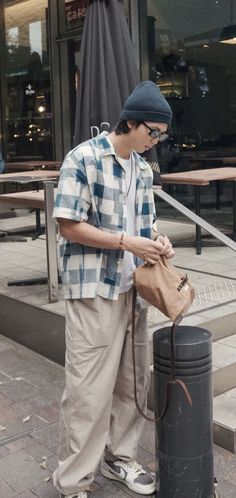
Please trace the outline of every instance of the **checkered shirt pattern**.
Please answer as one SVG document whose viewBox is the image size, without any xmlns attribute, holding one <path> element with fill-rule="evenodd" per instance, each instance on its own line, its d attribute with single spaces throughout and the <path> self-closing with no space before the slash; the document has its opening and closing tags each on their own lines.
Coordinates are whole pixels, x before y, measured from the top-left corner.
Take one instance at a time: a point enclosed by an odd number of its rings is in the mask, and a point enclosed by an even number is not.
<svg viewBox="0 0 236 498">
<path fill-rule="evenodd" d="M 116 158 L 114 148 L 106 138 L 106 131 L 96 137 L 81 144 L 67 154 L 61 168 L 58 189 L 53 214 L 53 218 L 64 218 L 77 221 L 84 221 L 102 230 L 112 233 L 126 232 L 126 215 L 125 172 Z M 82 245 L 65 239 L 59 236 L 59 247 L 60 269 L 66 299 L 91 298 L 98 296 L 110 299 L 117 299 L 123 264 L 123 251 L 95 248 Z M 136 186 L 136 234 L 142 236 L 151 238 L 151 229 L 155 215 L 152 185 L 152 172 L 150 166 L 133 150 L 133 164 L 136 168 L 137 175 Z M 141 264 L 136 257 L 136 265 Z"/>
</svg>

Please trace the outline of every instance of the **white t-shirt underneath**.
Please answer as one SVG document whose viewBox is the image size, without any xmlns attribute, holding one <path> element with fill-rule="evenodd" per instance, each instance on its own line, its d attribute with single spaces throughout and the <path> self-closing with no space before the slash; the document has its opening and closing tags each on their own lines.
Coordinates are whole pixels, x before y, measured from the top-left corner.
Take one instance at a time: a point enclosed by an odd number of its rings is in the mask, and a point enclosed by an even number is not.
<svg viewBox="0 0 236 498">
<path fill-rule="evenodd" d="M 123 168 L 125 172 L 126 176 L 126 207 L 127 225 L 126 234 L 132 236 L 136 235 L 136 221 L 135 206 L 136 184 L 136 169 L 133 155 L 131 152 L 129 159 L 124 159 L 117 156 L 117 159 Z M 135 268 L 134 259 L 132 253 L 128 251 L 124 251 L 123 272 L 122 270 L 121 279 L 119 293 L 127 292 L 131 288 L 133 284 L 133 272 Z"/>
</svg>

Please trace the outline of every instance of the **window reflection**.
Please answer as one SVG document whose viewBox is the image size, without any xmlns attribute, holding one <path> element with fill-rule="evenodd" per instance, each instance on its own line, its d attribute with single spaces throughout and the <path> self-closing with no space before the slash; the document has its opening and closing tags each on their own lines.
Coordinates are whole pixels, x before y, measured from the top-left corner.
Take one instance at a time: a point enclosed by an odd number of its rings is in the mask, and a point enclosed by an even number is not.
<svg viewBox="0 0 236 498">
<path fill-rule="evenodd" d="M 174 113 L 173 130 L 173 136 L 175 144 L 185 156 L 190 153 L 202 150 L 215 153 L 216 149 L 222 153 L 227 154 L 236 153 L 236 95 L 235 91 L 236 75 L 236 45 L 231 42 L 221 43 L 221 38 L 224 27 L 236 23 L 236 0 L 223 0 L 213 1 L 199 0 L 198 2 L 161 0 L 157 2 L 149 0 L 148 5 L 149 77 L 161 87 L 163 93 L 169 100 Z"/>
<path fill-rule="evenodd" d="M 6 57 L 6 74 L 8 98 L 6 104 L 6 116 L 8 127 L 8 160 L 41 159 L 52 159 L 52 129 L 50 72 L 49 65 L 47 39 L 47 10 L 48 2 L 44 0 L 26 0 L 18 2 L 6 2 L 4 11 L 5 17 Z"/>
<path fill-rule="evenodd" d="M 236 17 L 236 0 L 201 0 L 197 2 L 186 0 L 147 0 L 148 16 L 148 48 L 149 78 L 156 82 L 169 101 L 174 113 L 171 138 L 158 148 L 161 173 L 165 173 L 224 166 L 224 157 L 231 156 L 236 160 Z M 168 187 L 180 201 L 194 209 L 193 188 L 180 186 Z M 204 188 L 202 206 L 207 207 L 216 207 L 213 187 Z M 225 184 L 221 186 L 221 205 L 227 205 L 232 199 L 231 184 Z M 231 223 L 229 215 L 226 222 Z M 211 215 L 208 209 L 207 216 Z"/>
<path fill-rule="evenodd" d="M 32 54 L 37 53 L 41 59 L 42 60 L 43 51 L 42 42 L 42 22 L 40 21 L 35 21 L 37 22 L 30 23 L 29 26 L 29 38 L 30 50 Z"/>
</svg>

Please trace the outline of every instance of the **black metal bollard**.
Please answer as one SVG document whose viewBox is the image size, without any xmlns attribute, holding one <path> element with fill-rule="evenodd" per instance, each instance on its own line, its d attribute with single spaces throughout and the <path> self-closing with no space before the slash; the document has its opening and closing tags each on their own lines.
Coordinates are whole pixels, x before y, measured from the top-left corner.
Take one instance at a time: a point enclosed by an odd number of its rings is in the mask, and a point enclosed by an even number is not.
<svg viewBox="0 0 236 498">
<path fill-rule="evenodd" d="M 175 368 L 176 378 L 180 378 L 187 386 L 192 399 L 192 408 L 188 403 L 185 395 L 179 384 L 170 384 L 168 390 L 168 405 L 165 415 L 156 425 L 156 445 L 157 485 L 156 498 L 214 498 L 213 442 L 212 431 L 213 424 L 212 409 L 211 336 L 210 332 L 202 328 L 187 326 L 177 326 L 175 333 Z M 159 330 L 154 333 L 154 378 L 155 400 L 155 416 L 157 417 L 161 414 L 165 400 L 167 384 L 171 374 L 170 361 L 170 327 Z"/>
</svg>

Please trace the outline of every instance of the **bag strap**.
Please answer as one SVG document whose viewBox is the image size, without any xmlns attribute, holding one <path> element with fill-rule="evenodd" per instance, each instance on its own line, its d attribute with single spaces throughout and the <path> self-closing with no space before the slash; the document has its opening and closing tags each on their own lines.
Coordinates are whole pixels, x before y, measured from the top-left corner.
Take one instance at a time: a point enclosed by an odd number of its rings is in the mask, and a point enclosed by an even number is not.
<svg viewBox="0 0 236 498">
<path fill-rule="evenodd" d="M 169 394 L 169 386 L 172 384 L 179 384 L 183 390 L 190 406 L 192 406 L 192 400 L 188 389 L 185 383 L 180 379 L 176 379 L 175 366 L 175 348 L 174 335 L 176 327 L 176 323 L 174 322 L 171 327 L 170 345 L 171 347 L 171 377 L 167 383 L 165 393 L 163 408 L 159 417 L 154 418 L 150 417 L 144 413 L 140 406 L 138 402 L 137 395 L 136 370 L 135 347 L 135 314 L 137 295 L 137 291 L 135 286 L 133 290 L 132 307 L 132 354 L 133 366 L 134 388 L 134 398 L 136 407 L 138 411 L 143 418 L 148 421 L 155 422 L 159 422 L 166 412 L 168 406 Z"/>
</svg>

